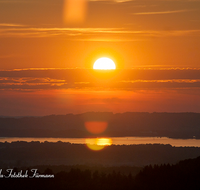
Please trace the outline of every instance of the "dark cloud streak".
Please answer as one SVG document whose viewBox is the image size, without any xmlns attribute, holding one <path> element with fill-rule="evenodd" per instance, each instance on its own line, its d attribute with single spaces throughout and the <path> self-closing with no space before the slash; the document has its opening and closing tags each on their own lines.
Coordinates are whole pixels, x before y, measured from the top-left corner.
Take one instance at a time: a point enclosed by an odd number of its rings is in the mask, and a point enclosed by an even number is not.
<svg viewBox="0 0 200 190">
<path fill-rule="evenodd" d="M 101 89 L 114 89 L 132 90 L 137 89 L 168 88 L 200 88 L 200 69 L 148 69 L 142 68 L 144 69 L 118 69 L 114 71 L 104 71 L 88 69 L 49 69 L 22 70 L 0 71 L 0 89 L 82 89 L 87 88 L 96 90 Z"/>
</svg>

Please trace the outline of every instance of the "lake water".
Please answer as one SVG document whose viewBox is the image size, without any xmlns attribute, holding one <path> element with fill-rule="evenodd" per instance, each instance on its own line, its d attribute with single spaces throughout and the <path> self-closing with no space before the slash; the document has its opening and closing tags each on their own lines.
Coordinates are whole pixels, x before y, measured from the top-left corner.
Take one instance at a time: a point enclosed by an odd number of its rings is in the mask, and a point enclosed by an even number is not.
<svg viewBox="0 0 200 190">
<path fill-rule="evenodd" d="M 173 139 L 165 137 L 121 137 L 115 137 L 111 138 L 108 138 L 112 140 L 112 144 L 117 145 L 122 145 L 141 144 L 169 144 L 176 147 L 200 147 L 200 139 Z M 6 142 L 4 141 L 10 142 L 21 141 L 25 141 L 29 142 L 33 141 L 46 142 L 44 141 L 53 142 L 59 142 L 57 141 L 68 142 L 78 144 L 86 144 L 86 138 L 33 138 L 11 137 L 0 137 L 0 142 Z"/>
</svg>

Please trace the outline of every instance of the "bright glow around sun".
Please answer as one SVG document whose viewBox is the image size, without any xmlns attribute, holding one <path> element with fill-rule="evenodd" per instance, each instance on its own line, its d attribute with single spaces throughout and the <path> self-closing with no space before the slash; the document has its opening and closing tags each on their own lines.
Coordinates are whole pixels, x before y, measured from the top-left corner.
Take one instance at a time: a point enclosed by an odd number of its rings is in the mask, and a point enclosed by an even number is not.
<svg viewBox="0 0 200 190">
<path fill-rule="evenodd" d="M 100 59 L 96 60 L 93 66 L 93 69 L 106 70 L 116 69 L 116 65 L 115 64 L 111 59 L 105 57 L 101 57 L 103 58 L 98 58 Z"/>
</svg>

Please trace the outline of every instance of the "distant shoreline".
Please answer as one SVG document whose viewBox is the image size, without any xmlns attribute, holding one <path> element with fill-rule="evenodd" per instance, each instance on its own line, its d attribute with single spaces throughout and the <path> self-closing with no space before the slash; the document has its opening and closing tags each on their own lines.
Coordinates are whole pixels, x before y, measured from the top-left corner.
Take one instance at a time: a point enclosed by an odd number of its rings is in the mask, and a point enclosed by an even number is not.
<svg viewBox="0 0 200 190">
<path fill-rule="evenodd" d="M 111 139 L 112 145 L 128 145 L 157 144 L 162 144 L 166 145 L 168 144 L 175 147 L 200 147 L 200 139 L 174 139 L 166 137 L 134 137 L 130 136 L 132 137 L 108 137 L 106 138 Z M 86 139 L 89 139 L 87 138 L 51 138 L 29 137 L 0 137 L 0 143 L 4 143 L 6 142 L 10 143 L 15 142 L 38 142 L 42 143 L 47 142 L 54 143 L 61 142 L 66 143 L 68 142 L 72 144 L 86 144 Z M 91 138 L 94 139 L 99 139 L 97 138 Z"/>
</svg>

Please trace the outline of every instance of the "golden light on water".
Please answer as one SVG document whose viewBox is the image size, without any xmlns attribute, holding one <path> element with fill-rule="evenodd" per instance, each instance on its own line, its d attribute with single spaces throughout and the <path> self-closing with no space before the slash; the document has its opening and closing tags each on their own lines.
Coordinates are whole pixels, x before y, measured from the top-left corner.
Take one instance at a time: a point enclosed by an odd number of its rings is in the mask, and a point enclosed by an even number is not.
<svg viewBox="0 0 200 190">
<path fill-rule="evenodd" d="M 65 0 L 64 3 L 64 14 L 63 12 L 64 17 L 64 21 L 68 23 L 79 23 L 84 21 L 85 19 L 87 8 L 87 1 L 89 0 Z"/>
<path fill-rule="evenodd" d="M 109 138 L 99 138 L 97 141 L 97 145 L 104 146 L 108 146 L 112 144 L 112 140 Z"/>
<path fill-rule="evenodd" d="M 112 145 L 112 139 L 108 138 L 89 138 L 91 139 L 86 139 L 85 141 L 88 148 L 92 150 L 97 151 L 102 150 L 105 146 L 109 146 Z"/>
</svg>

